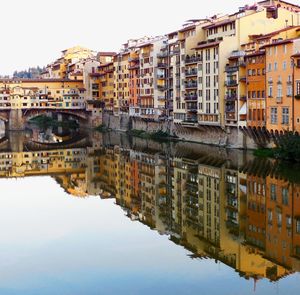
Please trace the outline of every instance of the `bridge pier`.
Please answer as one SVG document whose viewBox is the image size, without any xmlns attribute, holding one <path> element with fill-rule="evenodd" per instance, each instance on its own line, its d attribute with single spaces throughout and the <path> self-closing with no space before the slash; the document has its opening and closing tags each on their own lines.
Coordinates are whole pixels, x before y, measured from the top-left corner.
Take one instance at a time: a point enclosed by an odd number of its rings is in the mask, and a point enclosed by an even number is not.
<svg viewBox="0 0 300 295">
<path fill-rule="evenodd" d="M 13 131 L 20 131 L 25 130 L 25 121 L 23 115 L 23 113 L 21 109 L 11 109 L 9 115 L 8 126 L 8 130 Z"/>
</svg>

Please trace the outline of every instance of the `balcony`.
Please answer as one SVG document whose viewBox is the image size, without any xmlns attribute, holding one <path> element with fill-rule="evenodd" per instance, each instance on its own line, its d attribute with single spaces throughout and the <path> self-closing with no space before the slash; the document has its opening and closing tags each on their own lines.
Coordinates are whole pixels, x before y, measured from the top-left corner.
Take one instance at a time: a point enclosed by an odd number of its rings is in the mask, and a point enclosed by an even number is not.
<svg viewBox="0 0 300 295">
<path fill-rule="evenodd" d="M 139 65 L 137 64 L 135 65 L 129 65 L 128 68 L 130 70 L 139 69 Z"/>
<path fill-rule="evenodd" d="M 178 48 L 173 49 L 171 52 L 170 50 L 170 55 L 175 55 L 180 54 L 180 49 Z"/>
<path fill-rule="evenodd" d="M 139 61 L 139 57 L 129 57 L 128 60 L 130 62 L 135 62 Z"/>
<path fill-rule="evenodd" d="M 158 85 L 157 88 L 159 91 L 166 91 L 167 90 L 167 86 L 165 85 Z"/>
<path fill-rule="evenodd" d="M 246 62 L 242 61 L 239 61 L 238 64 L 240 67 L 246 67 Z"/>
<path fill-rule="evenodd" d="M 230 73 L 236 72 L 240 69 L 236 66 L 226 66 L 225 68 L 225 72 Z"/>
<path fill-rule="evenodd" d="M 245 95 L 241 95 L 240 98 L 241 101 L 247 101 L 247 97 Z"/>
<path fill-rule="evenodd" d="M 186 66 L 188 64 L 194 64 L 199 62 L 202 61 L 202 57 L 200 56 L 188 56 L 188 54 L 185 58 L 185 62 Z"/>
<path fill-rule="evenodd" d="M 226 100 L 233 101 L 237 100 L 237 95 L 235 94 L 227 94 L 225 98 Z"/>
<path fill-rule="evenodd" d="M 197 81 L 192 81 L 194 82 L 188 81 L 190 82 L 185 82 L 185 88 L 188 89 L 197 89 Z"/>
<path fill-rule="evenodd" d="M 245 55 L 245 51 L 238 50 L 234 50 L 231 54 L 231 57 L 238 58 L 246 56 Z"/>
<path fill-rule="evenodd" d="M 247 77 L 244 76 L 240 77 L 240 82 L 246 82 L 246 78 Z"/>
<path fill-rule="evenodd" d="M 295 97 L 295 99 L 300 100 L 300 94 L 296 94 Z"/>
<path fill-rule="evenodd" d="M 165 63 L 158 63 L 157 66 L 159 68 L 167 68 L 167 64 Z"/>
<path fill-rule="evenodd" d="M 145 58 L 149 58 L 150 56 L 150 52 L 145 52 L 147 53 L 142 53 L 142 57 Z"/>
<path fill-rule="evenodd" d="M 228 113 L 235 113 L 236 111 L 235 105 L 232 104 L 230 105 L 225 106 L 225 112 Z"/>
<path fill-rule="evenodd" d="M 193 76 L 197 76 L 198 72 L 197 73 L 197 69 L 191 69 L 193 70 L 185 71 L 185 76 L 188 77 Z"/>
<path fill-rule="evenodd" d="M 162 100 L 166 100 L 166 97 L 164 96 L 158 96 L 157 99 L 161 101 Z"/>
<path fill-rule="evenodd" d="M 185 95 L 185 100 L 188 101 L 197 101 L 198 97 L 197 98 L 197 94 L 192 94 L 188 95 Z"/>
<path fill-rule="evenodd" d="M 166 76 L 161 74 L 157 74 L 156 78 L 157 76 L 157 79 L 159 79 L 161 80 L 166 79 Z"/>
<path fill-rule="evenodd" d="M 195 104 L 196 105 L 192 104 L 193 105 L 187 104 L 187 111 L 192 112 L 197 112 L 198 108 L 197 110 L 197 105 Z"/>
<path fill-rule="evenodd" d="M 164 58 L 168 57 L 168 52 L 161 52 L 157 54 L 157 57 L 160 58 Z"/>
<path fill-rule="evenodd" d="M 238 85 L 237 80 L 229 80 L 225 82 L 225 86 L 230 87 L 236 87 Z"/>
</svg>

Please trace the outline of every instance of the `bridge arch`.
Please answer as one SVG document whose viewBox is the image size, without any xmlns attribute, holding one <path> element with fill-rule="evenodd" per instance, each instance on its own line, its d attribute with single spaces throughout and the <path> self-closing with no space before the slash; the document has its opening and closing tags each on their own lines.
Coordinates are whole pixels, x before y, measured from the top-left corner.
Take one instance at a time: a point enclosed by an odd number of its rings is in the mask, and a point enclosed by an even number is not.
<svg viewBox="0 0 300 295">
<path fill-rule="evenodd" d="M 58 109 L 60 110 L 52 109 L 54 110 L 48 109 L 29 109 L 23 112 L 23 114 L 24 120 L 25 122 L 30 120 L 31 119 L 41 115 L 58 114 L 69 116 L 79 121 L 79 123 L 84 123 L 88 121 L 88 115 L 86 111 L 84 110 L 70 110 Z"/>
</svg>

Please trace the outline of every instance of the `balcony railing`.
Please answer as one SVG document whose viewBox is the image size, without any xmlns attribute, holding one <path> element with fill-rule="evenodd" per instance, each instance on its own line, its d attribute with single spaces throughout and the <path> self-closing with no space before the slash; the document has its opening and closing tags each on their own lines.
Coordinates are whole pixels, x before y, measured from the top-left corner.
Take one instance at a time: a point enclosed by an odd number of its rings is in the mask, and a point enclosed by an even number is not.
<svg viewBox="0 0 300 295">
<path fill-rule="evenodd" d="M 225 68 L 225 72 L 229 73 L 236 72 L 240 69 L 236 66 L 226 66 Z"/>
<path fill-rule="evenodd" d="M 175 48 L 177 49 L 172 49 L 174 50 L 170 51 L 170 55 L 176 55 L 180 53 L 180 49 L 179 48 Z"/>
<path fill-rule="evenodd" d="M 128 60 L 130 62 L 134 62 L 139 61 L 139 57 L 129 57 Z"/>
<path fill-rule="evenodd" d="M 159 91 L 163 91 L 167 90 L 167 86 L 165 85 L 158 85 L 157 88 Z"/>
<path fill-rule="evenodd" d="M 187 110 L 193 112 L 197 112 L 197 110 L 198 110 L 196 105 L 190 105 L 188 103 L 187 107 Z"/>
<path fill-rule="evenodd" d="M 200 56 L 188 56 L 188 54 L 185 58 L 185 64 L 189 64 L 196 63 L 202 61 L 202 57 Z"/>
<path fill-rule="evenodd" d="M 244 57 L 245 55 L 245 51 L 236 50 L 231 53 L 231 57 L 238 57 L 236 58 L 240 57 Z"/>
<path fill-rule="evenodd" d="M 128 66 L 128 69 L 131 70 L 135 69 L 139 69 L 139 65 L 138 64 L 136 65 L 132 65 Z"/>
<path fill-rule="evenodd" d="M 158 59 L 159 58 L 163 58 L 168 57 L 168 52 L 161 52 L 157 54 Z"/>
<path fill-rule="evenodd" d="M 191 88 L 189 89 L 196 88 L 197 88 L 197 82 L 185 82 L 185 87 L 186 89 Z"/>
<path fill-rule="evenodd" d="M 197 101 L 198 98 L 196 94 L 191 94 L 193 95 L 186 95 L 185 98 L 186 101 Z"/>
<path fill-rule="evenodd" d="M 229 87 L 233 87 L 238 85 L 237 80 L 229 80 L 225 82 L 225 86 Z"/>
<path fill-rule="evenodd" d="M 165 75 L 157 74 L 157 79 L 166 79 L 166 76 Z"/>
<path fill-rule="evenodd" d="M 227 94 L 225 97 L 226 100 L 234 101 L 237 100 L 237 95 L 235 94 Z"/>
<path fill-rule="evenodd" d="M 235 113 L 236 111 L 235 106 L 233 105 L 229 105 L 231 106 L 226 106 L 225 108 L 225 112 L 228 113 Z"/>
<path fill-rule="evenodd" d="M 165 63 L 158 63 L 157 66 L 159 68 L 166 68 L 167 66 L 167 64 Z"/>
<path fill-rule="evenodd" d="M 198 72 L 197 73 L 197 69 L 191 69 L 193 70 L 185 71 L 185 75 L 186 77 L 191 76 L 197 76 Z"/>
</svg>

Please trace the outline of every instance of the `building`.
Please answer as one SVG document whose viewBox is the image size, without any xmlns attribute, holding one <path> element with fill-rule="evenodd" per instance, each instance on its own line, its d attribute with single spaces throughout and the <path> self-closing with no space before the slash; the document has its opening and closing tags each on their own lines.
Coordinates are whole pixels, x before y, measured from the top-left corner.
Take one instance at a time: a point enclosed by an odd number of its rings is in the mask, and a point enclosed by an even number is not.
<svg viewBox="0 0 300 295">
<path fill-rule="evenodd" d="M 300 115 L 294 111 L 299 110 L 300 106 L 299 101 L 293 97 L 293 84 L 300 77 L 294 76 L 300 72 L 296 68 L 297 64 L 292 56 L 296 55 L 300 50 L 300 39 L 279 39 L 272 43 L 264 46 L 266 53 L 266 78 L 267 88 L 266 111 L 266 126 L 268 130 L 281 132 L 286 131 L 300 131 Z"/>
</svg>

